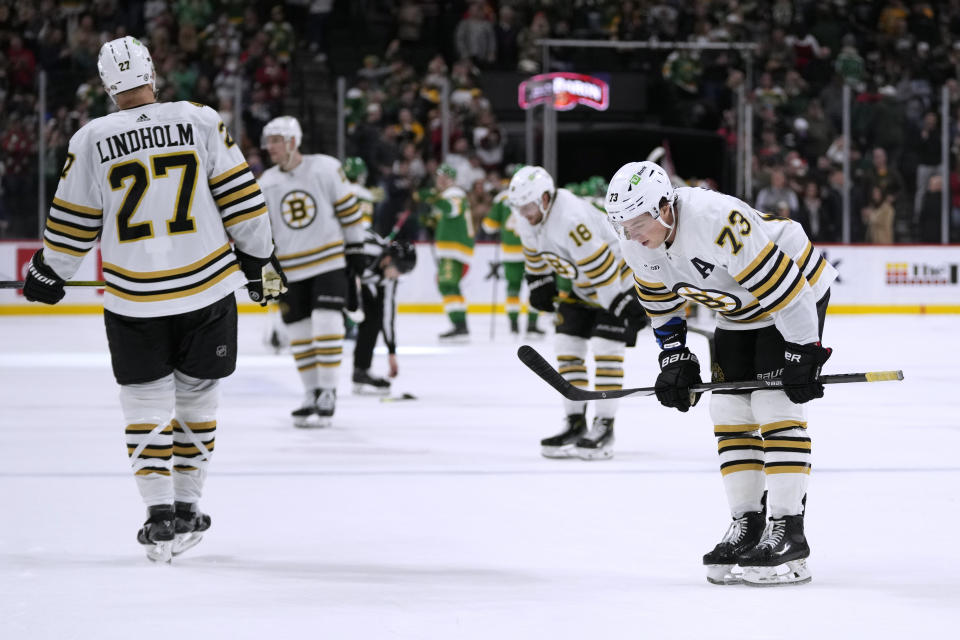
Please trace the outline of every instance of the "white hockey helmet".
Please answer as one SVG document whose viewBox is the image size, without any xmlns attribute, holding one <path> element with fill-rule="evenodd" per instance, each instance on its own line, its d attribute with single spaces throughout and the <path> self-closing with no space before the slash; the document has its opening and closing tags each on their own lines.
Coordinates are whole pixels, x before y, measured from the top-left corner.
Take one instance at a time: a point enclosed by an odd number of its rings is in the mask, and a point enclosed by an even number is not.
<svg viewBox="0 0 960 640">
<path fill-rule="evenodd" d="M 285 139 L 294 139 L 295 148 L 299 149 L 302 139 L 302 130 L 297 119 L 291 116 L 280 116 L 273 119 L 266 124 L 262 130 L 261 143 L 261 147 L 265 147 L 267 138 L 274 135 L 281 136 Z"/>
<path fill-rule="evenodd" d="M 149 84 L 155 92 L 156 74 L 151 56 L 146 46 L 131 36 L 125 36 L 105 43 L 100 49 L 97 65 L 100 77 L 106 91 L 114 101 L 116 94 Z"/>
<path fill-rule="evenodd" d="M 541 212 L 546 215 L 550 205 L 544 208 L 542 201 L 542 193 L 548 193 L 551 204 L 555 197 L 556 191 L 554 181 L 550 175 L 544 168 L 537 166 L 524 166 L 514 174 L 508 186 L 507 199 L 511 207 L 518 208 L 532 202 L 536 202 Z"/>
<path fill-rule="evenodd" d="M 621 223 L 647 213 L 670 229 L 660 218 L 660 202 L 665 199 L 672 204 L 675 196 L 674 188 L 668 175 L 662 167 L 651 161 L 629 162 L 620 168 L 610 180 L 604 205 L 609 221 L 616 223 Z"/>
</svg>

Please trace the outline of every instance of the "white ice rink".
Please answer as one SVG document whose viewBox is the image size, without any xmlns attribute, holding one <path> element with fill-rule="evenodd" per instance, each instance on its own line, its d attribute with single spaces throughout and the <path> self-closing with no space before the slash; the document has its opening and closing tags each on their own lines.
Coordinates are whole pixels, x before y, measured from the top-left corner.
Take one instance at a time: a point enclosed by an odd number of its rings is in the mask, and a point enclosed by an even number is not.
<svg viewBox="0 0 960 640">
<path fill-rule="evenodd" d="M 729 523 L 706 401 L 686 415 L 662 408 L 653 398 L 625 399 L 618 415 L 616 457 L 609 461 L 550 461 L 539 456 L 539 439 L 558 431 L 562 414 L 558 395 L 520 364 L 502 318 L 491 343 L 488 317 L 472 317 L 473 341 L 469 346 L 439 347 L 434 336 L 447 325 L 442 316 L 400 316 L 401 373 L 394 390 L 416 394 L 417 401 L 388 404 L 351 395 L 344 366 L 335 426 L 326 430 L 295 430 L 287 417 L 302 395 L 290 357 L 270 355 L 260 343 L 263 315 L 242 315 L 239 371 L 223 383 L 216 451 L 202 504 L 214 522 L 203 543 L 166 567 L 150 564 L 134 537 L 145 516 L 127 461 L 122 421 L 100 316 L 0 316 L 0 496 L 0 639 L 58 638 L 441 638 L 446 640 L 516 638 L 957 638 L 960 618 L 960 393 L 956 372 L 960 343 L 958 316 L 828 316 L 825 343 L 835 348 L 827 373 L 903 368 L 905 382 L 828 386 L 826 397 L 808 406 L 814 458 L 806 520 L 814 582 L 806 586 L 765 589 L 711 586 L 705 580 L 700 557 L 720 539 Z M 656 348 L 648 329 L 626 359 L 628 387 L 653 384 Z M 535 345 L 552 361 L 552 341 Z M 706 358 L 705 342 L 694 335 L 692 345 Z"/>
</svg>

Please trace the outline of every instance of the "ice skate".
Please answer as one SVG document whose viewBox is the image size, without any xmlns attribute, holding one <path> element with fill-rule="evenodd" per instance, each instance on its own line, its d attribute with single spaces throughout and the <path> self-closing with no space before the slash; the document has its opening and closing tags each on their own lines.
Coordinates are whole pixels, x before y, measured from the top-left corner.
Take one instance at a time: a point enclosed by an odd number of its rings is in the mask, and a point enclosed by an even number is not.
<svg viewBox="0 0 960 640">
<path fill-rule="evenodd" d="M 137 541 L 145 547 L 147 558 L 154 562 L 170 563 L 175 536 L 175 513 L 172 505 L 155 505 L 148 508 L 148 517 L 143 526 L 138 532 Z"/>
<path fill-rule="evenodd" d="M 530 340 L 539 340 L 543 339 L 547 334 L 535 325 L 528 326 L 526 332 L 526 338 Z"/>
<path fill-rule="evenodd" d="M 763 535 L 766 517 L 765 500 L 765 495 L 761 511 L 745 513 L 738 517 L 734 518 L 721 542 L 716 545 L 714 549 L 703 556 L 703 562 L 707 569 L 707 581 L 713 584 L 723 585 L 740 584 L 742 580 L 742 571 L 737 563 L 741 555 L 755 546 L 760 540 Z"/>
<path fill-rule="evenodd" d="M 204 532 L 209 529 L 211 522 L 210 516 L 199 511 L 198 504 L 177 501 L 175 505 L 175 535 L 172 548 L 172 555 L 176 556 L 195 546 L 202 540 Z"/>
<path fill-rule="evenodd" d="M 441 342 L 452 343 L 464 343 L 469 342 L 469 332 L 465 322 L 454 323 L 453 329 L 439 335 L 438 337 Z"/>
<path fill-rule="evenodd" d="M 566 417 L 564 422 L 566 429 L 560 434 L 541 440 L 541 451 L 543 456 L 549 458 L 564 458 L 577 457 L 577 443 L 587 430 L 585 416 L 584 414 L 571 414 Z"/>
<path fill-rule="evenodd" d="M 368 370 L 364 370 L 354 369 L 352 380 L 354 385 L 353 390 L 356 395 L 365 395 L 384 396 L 390 393 L 391 384 L 389 380 L 372 376 Z"/>
<path fill-rule="evenodd" d="M 584 460 L 608 459 L 613 457 L 614 433 L 613 427 L 615 418 L 607 418 L 595 417 L 590 430 L 576 442 L 576 455 Z"/>
<path fill-rule="evenodd" d="M 321 418 L 327 419 L 329 425 L 329 419 L 335 414 L 336 396 L 336 389 L 332 388 L 322 388 L 317 390 L 316 395 L 316 401 L 317 415 Z"/>
<path fill-rule="evenodd" d="M 810 582 L 812 577 L 806 565 L 810 550 L 804 535 L 803 515 L 789 515 L 770 519 L 759 543 L 740 557 L 739 564 L 743 570 L 743 581 L 746 585 L 759 587 L 801 584 Z"/>
<path fill-rule="evenodd" d="M 313 390 L 306 393 L 302 406 L 290 413 L 293 419 L 294 426 L 298 428 L 320 428 L 329 426 L 330 422 L 329 417 L 321 415 L 318 406 L 318 400 L 321 390 Z"/>
<path fill-rule="evenodd" d="M 515 336 L 519 336 L 519 322 L 518 318 L 509 318 L 510 327 L 510 331 L 511 335 Z"/>
</svg>

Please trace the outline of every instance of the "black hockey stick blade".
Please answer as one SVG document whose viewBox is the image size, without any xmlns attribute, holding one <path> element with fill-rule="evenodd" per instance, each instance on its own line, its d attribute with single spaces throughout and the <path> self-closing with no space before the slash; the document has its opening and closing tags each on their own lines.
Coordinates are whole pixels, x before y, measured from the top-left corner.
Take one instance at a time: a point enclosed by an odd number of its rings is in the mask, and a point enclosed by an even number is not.
<svg viewBox="0 0 960 640">
<path fill-rule="evenodd" d="M 84 287 L 97 287 L 102 288 L 105 286 L 105 282 L 101 281 L 66 281 L 63 286 Z M 0 289 L 22 289 L 24 285 L 24 281 L 0 280 Z"/>
<path fill-rule="evenodd" d="M 410 393 L 402 393 L 404 394 L 393 396 L 386 396 L 380 398 L 380 402 L 385 403 L 389 403 L 412 400 L 417 400 L 416 396 Z"/>
<path fill-rule="evenodd" d="M 530 369 L 567 399 L 575 401 L 584 401 L 610 399 L 632 396 L 646 396 L 655 395 L 655 387 L 646 387 L 606 391 L 592 391 L 578 388 L 571 384 L 534 349 L 527 345 L 522 345 L 517 352 L 518 358 Z M 903 380 L 903 374 L 901 370 L 824 375 L 820 376 L 820 382 L 824 384 L 863 382 L 895 381 Z M 739 390 L 756 390 L 782 387 L 782 381 L 778 379 L 712 383 L 704 383 L 691 387 L 691 392 L 700 393 L 710 391 Z"/>
</svg>

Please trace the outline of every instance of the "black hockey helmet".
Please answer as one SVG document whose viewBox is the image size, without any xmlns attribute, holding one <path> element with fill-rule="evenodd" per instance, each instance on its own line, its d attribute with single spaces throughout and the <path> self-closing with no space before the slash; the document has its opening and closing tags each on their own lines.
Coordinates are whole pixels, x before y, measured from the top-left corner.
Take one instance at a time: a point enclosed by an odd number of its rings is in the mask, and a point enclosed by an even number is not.
<svg viewBox="0 0 960 640">
<path fill-rule="evenodd" d="M 387 253 L 391 258 L 392 264 L 398 269 L 401 274 L 411 272 L 416 264 L 416 251 L 415 246 L 411 242 L 404 240 L 394 240 L 388 245 Z"/>
</svg>

